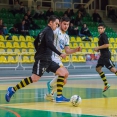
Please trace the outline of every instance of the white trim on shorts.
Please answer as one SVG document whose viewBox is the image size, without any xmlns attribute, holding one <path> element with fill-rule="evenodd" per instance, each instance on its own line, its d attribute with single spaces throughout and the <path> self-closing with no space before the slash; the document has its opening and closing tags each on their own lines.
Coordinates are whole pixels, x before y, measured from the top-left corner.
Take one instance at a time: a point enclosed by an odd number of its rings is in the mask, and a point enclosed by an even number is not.
<svg viewBox="0 0 117 117">
<path fill-rule="evenodd" d="M 39 76 L 39 71 L 40 65 L 40 61 L 39 59 L 37 66 L 37 73 Z"/>
</svg>

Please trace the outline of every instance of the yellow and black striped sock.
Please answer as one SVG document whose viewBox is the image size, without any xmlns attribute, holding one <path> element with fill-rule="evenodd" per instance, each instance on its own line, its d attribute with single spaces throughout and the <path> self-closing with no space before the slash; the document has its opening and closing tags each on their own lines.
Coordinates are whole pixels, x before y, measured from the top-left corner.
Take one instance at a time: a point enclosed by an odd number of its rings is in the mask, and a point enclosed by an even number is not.
<svg viewBox="0 0 117 117">
<path fill-rule="evenodd" d="M 24 79 L 21 81 L 21 82 L 14 87 L 13 86 L 14 91 L 16 91 L 34 82 L 32 81 L 31 77 L 29 77 Z"/>
<path fill-rule="evenodd" d="M 104 72 L 100 72 L 102 73 L 99 73 L 101 78 L 102 78 L 103 81 L 105 86 L 108 84 L 107 80 L 105 76 Z"/>
<path fill-rule="evenodd" d="M 116 77 L 117 75 L 117 70 L 115 73 Z"/>
<path fill-rule="evenodd" d="M 62 76 L 58 76 L 57 83 L 57 96 L 61 96 L 62 94 L 62 92 L 64 84 L 64 77 Z"/>
</svg>

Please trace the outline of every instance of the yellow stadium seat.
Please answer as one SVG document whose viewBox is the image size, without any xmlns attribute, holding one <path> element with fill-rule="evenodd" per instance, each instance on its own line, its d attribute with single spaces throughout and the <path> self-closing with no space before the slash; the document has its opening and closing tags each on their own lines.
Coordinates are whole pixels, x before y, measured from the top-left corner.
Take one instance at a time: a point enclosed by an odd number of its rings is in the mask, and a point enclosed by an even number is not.
<svg viewBox="0 0 117 117">
<path fill-rule="evenodd" d="M 88 49 L 88 53 L 93 54 L 95 52 L 91 49 Z"/>
<path fill-rule="evenodd" d="M 24 36 L 20 35 L 19 37 L 19 41 L 26 41 Z"/>
<path fill-rule="evenodd" d="M 117 44 L 115 42 L 113 45 L 114 50 L 115 49 L 117 49 Z"/>
<path fill-rule="evenodd" d="M 0 42 L 0 48 L 5 48 L 5 46 L 4 42 Z"/>
<path fill-rule="evenodd" d="M 19 41 L 18 37 L 14 35 L 12 37 L 13 42 L 14 41 Z"/>
<path fill-rule="evenodd" d="M 0 36 L 0 42 L 5 41 L 4 37 L 1 35 Z"/>
<path fill-rule="evenodd" d="M 20 48 L 19 43 L 18 42 L 14 42 L 13 45 L 14 48 Z"/>
<path fill-rule="evenodd" d="M 90 44 L 88 43 L 90 42 L 86 42 L 85 44 L 85 48 L 91 48 Z"/>
<path fill-rule="evenodd" d="M 29 49 L 29 53 L 30 55 L 34 55 L 35 53 L 34 49 Z"/>
<path fill-rule="evenodd" d="M 96 44 L 95 43 L 91 43 L 91 48 L 95 48 L 96 46 Z"/>
<path fill-rule="evenodd" d="M 1 56 L 0 59 L 0 63 L 8 63 L 8 62 L 5 56 Z"/>
<path fill-rule="evenodd" d="M 94 37 L 93 42 L 98 42 L 99 39 L 96 37 Z"/>
<path fill-rule="evenodd" d="M 84 43 L 79 43 L 79 46 L 82 48 L 84 48 Z"/>
<path fill-rule="evenodd" d="M 20 56 L 16 56 L 15 59 L 15 60 L 18 64 L 19 61 L 20 64 L 21 60 L 21 57 Z"/>
<path fill-rule="evenodd" d="M 78 58 L 79 62 L 86 62 L 86 58 L 83 56 L 79 56 Z"/>
<path fill-rule="evenodd" d="M 27 56 L 23 56 L 22 61 L 22 63 L 30 63 L 29 57 Z"/>
<path fill-rule="evenodd" d="M 12 41 L 13 40 L 8 40 L 6 39 L 10 36 L 7 35 L 3 38 L 8 41 Z"/>
<path fill-rule="evenodd" d="M 16 55 L 16 54 L 15 52 L 14 54 L 12 49 L 7 49 L 7 54 L 10 55 Z"/>
<path fill-rule="evenodd" d="M 109 43 L 115 43 L 115 39 L 114 38 L 110 38 L 109 41 Z"/>
<path fill-rule="evenodd" d="M 6 49 L 0 49 L 0 55 L 6 55 L 5 50 Z"/>
<path fill-rule="evenodd" d="M 20 54 L 20 49 L 14 49 L 14 52 L 18 54 Z"/>
<path fill-rule="evenodd" d="M 82 41 L 81 37 L 77 37 L 76 40 L 78 42 L 82 42 Z"/>
<path fill-rule="evenodd" d="M 12 43 L 10 42 L 6 42 L 6 48 L 13 48 Z"/>
<path fill-rule="evenodd" d="M 82 52 L 85 53 L 88 51 L 86 49 L 82 49 Z"/>
<path fill-rule="evenodd" d="M 29 51 L 28 53 L 27 49 L 22 49 L 21 51 L 23 55 L 29 55 Z"/>
<path fill-rule="evenodd" d="M 113 49 L 111 48 L 113 48 L 113 44 L 109 44 L 109 48 Z"/>
<path fill-rule="evenodd" d="M 70 37 L 70 42 L 76 42 L 76 41 L 75 37 Z"/>
<path fill-rule="evenodd" d="M 62 62 L 69 62 L 70 61 L 70 57 L 68 56 L 64 59 L 62 59 Z"/>
<path fill-rule="evenodd" d="M 93 42 L 93 38 L 91 37 L 88 38 L 92 41 L 90 42 Z"/>
<path fill-rule="evenodd" d="M 27 45 L 28 48 L 34 48 L 34 46 L 32 42 L 28 42 Z"/>
<path fill-rule="evenodd" d="M 70 43 L 69 46 L 71 48 L 73 48 L 72 43 Z"/>
<path fill-rule="evenodd" d="M 112 54 L 116 54 L 116 50 L 114 49 L 112 49 L 111 52 Z"/>
<path fill-rule="evenodd" d="M 113 62 L 116 61 L 114 57 L 115 56 L 111 56 L 111 59 Z"/>
<path fill-rule="evenodd" d="M 72 62 L 78 62 L 79 61 L 77 57 L 78 56 L 72 56 Z"/>
<path fill-rule="evenodd" d="M 30 36 L 26 36 L 26 41 L 31 42 L 33 41 L 31 37 Z"/>
<path fill-rule="evenodd" d="M 73 48 L 77 48 L 78 46 L 78 44 L 77 43 L 73 43 Z"/>
<path fill-rule="evenodd" d="M 30 62 L 33 63 L 35 62 L 34 57 L 35 56 L 31 56 L 30 58 Z"/>
<path fill-rule="evenodd" d="M 14 58 L 13 56 L 8 56 L 8 63 L 17 63 L 17 62 Z"/>
<path fill-rule="evenodd" d="M 27 46 L 25 42 L 21 42 L 20 45 L 21 48 L 27 48 Z"/>
</svg>

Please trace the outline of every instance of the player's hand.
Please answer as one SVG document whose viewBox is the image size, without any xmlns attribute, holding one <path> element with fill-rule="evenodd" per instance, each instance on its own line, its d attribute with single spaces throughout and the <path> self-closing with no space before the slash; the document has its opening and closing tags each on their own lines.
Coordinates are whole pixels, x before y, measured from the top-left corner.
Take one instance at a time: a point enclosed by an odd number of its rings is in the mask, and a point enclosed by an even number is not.
<svg viewBox="0 0 117 117">
<path fill-rule="evenodd" d="M 63 53 L 59 56 L 62 57 L 64 59 L 65 59 L 67 55 L 64 53 Z"/>
<path fill-rule="evenodd" d="M 82 50 L 81 46 L 80 48 L 79 46 L 77 49 L 76 47 L 76 52 L 81 52 Z"/>
<path fill-rule="evenodd" d="M 95 50 L 93 51 L 99 52 L 99 48 L 97 47 L 93 49 Z"/>
</svg>

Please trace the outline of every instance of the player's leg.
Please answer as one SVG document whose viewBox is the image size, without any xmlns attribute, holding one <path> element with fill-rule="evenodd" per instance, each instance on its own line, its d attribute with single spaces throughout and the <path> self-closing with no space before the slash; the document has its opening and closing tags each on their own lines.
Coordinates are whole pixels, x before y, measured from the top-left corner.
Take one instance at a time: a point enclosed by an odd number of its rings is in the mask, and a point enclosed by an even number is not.
<svg viewBox="0 0 117 117">
<path fill-rule="evenodd" d="M 104 92 L 111 86 L 109 85 L 104 72 L 103 73 L 102 68 L 104 65 L 104 59 L 100 57 L 97 64 L 96 69 L 96 70 L 99 74 L 101 78 L 104 83 L 104 88 L 103 92 Z"/>
<path fill-rule="evenodd" d="M 48 81 L 47 84 L 48 92 L 49 93 L 45 94 L 44 98 L 49 101 L 54 101 L 54 95 L 57 91 L 57 80 L 59 76 L 57 74 L 53 79 L 52 81 Z M 65 78 L 64 81 L 64 86 L 66 84 L 67 80 L 67 78 Z M 66 68 L 65 67 L 65 69 L 66 69 Z"/>
<path fill-rule="evenodd" d="M 65 68 L 66 67 L 60 67 L 56 72 L 57 76 L 58 74 L 57 85 L 57 93 L 56 102 L 67 102 L 71 100 L 65 98 L 62 94 L 64 83 L 64 82 L 68 77 L 69 73 L 68 72 Z"/>
<path fill-rule="evenodd" d="M 66 79 L 68 77 L 69 73 L 68 72 L 64 67 L 60 67 L 58 64 L 53 61 L 50 65 L 48 69 L 53 72 L 57 75 L 58 75 L 57 84 L 57 93 L 56 102 L 68 102 L 69 100 L 70 99 L 66 99 L 62 94 L 62 92 L 64 84 L 64 79 Z"/>
<path fill-rule="evenodd" d="M 33 69 L 32 73 L 33 73 L 31 77 L 29 77 L 25 78 L 18 83 L 18 84 L 13 87 L 9 87 L 7 90 L 7 94 L 5 96 L 6 101 L 9 102 L 11 97 L 12 97 L 15 92 L 20 89 L 27 86 L 28 85 L 34 82 L 37 82 L 43 74 L 42 69 L 40 68 L 44 68 L 41 66 L 44 64 L 41 63 L 40 65 L 40 61 L 38 61 L 34 63 Z"/>
</svg>

